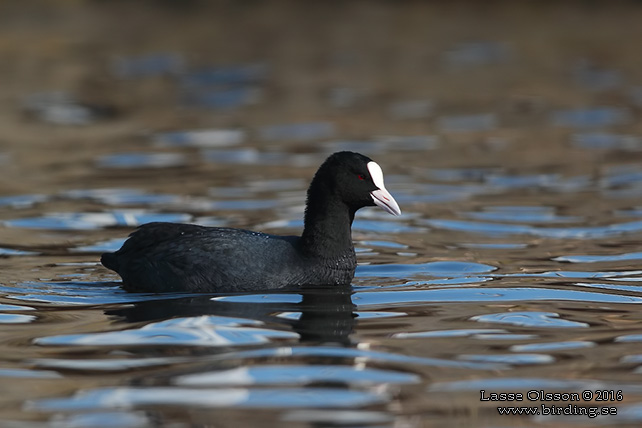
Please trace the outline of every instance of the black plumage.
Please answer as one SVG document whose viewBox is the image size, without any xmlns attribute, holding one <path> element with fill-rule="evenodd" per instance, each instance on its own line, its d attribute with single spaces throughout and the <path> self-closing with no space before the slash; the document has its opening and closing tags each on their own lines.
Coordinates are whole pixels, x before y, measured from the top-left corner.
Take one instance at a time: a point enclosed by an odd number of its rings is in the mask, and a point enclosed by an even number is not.
<svg viewBox="0 0 642 428">
<path fill-rule="evenodd" d="M 104 266 L 117 272 L 123 278 L 123 288 L 132 291 L 163 292 L 174 291 L 205 292 L 255 291 L 305 285 L 349 284 L 353 278 L 357 262 L 351 236 L 351 227 L 356 211 L 365 206 L 378 205 L 392 214 L 400 215 L 399 207 L 383 185 L 383 175 L 379 166 L 366 156 L 351 152 L 340 152 L 332 155 L 323 163 L 315 175 L 308 190 L 303 231 L 302 236 L 279 236 L 239 229 L 210 227 L 186 224 L 156 222 L 143 225 L 134 231 L 118 252 L 102 254 L 101 262 Z"/>
</svg>

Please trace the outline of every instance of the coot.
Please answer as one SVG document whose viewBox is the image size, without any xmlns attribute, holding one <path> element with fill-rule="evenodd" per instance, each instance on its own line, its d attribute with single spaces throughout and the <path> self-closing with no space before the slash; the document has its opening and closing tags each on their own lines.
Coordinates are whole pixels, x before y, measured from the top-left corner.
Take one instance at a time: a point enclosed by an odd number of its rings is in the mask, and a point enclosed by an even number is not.
<svg viewBox="0 0 642 428">
<path fill-rule="evenodd" d="M 351 227 L 356 211 L 363 207 L 376 205 L 393 215 L 400 215 L 400 208 L 384 185 L 383 173 L 379 165 L 366 156 L 352 152 L 339 152 L 331 155 L 318 169 L 308 189 L 302 236 L 279 236 L 239 229 L 157 222 L 145 224 L 136 229 L 117 252 L 102 254 L 101 261 L 104 266 L 117 272 L 123 278 L 123 287 L 128 291 L 167 292 L 174 291 L 207 292 L 255 291 L 305 285 L 349 284 L 353 278 L 357 262 L 351 236 Z"/>
</svg>

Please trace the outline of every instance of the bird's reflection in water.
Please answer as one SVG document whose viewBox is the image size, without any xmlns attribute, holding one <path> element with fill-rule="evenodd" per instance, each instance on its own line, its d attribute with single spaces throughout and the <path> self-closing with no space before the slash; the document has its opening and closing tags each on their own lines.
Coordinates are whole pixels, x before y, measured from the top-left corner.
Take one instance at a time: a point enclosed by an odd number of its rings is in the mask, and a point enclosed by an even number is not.
<svg viewBox="0 0 642 428">
<path fill-rule="evenodd" d="M 218 346 L 187 347 L 179 345 L 167 347 L 145 346 L 130 348 L 132 354 L 143 358 L 153 355 L 154 360 L 167 355 L 169 364 L 155 370 L 140 372 L 129 378 L 128 383 L 138 394 L 143 393 L 153 402 L 156 387 L 164 399 L 166 388 L 177 388 L 177 392 L 197 389 L 213 399 L 228 390 L 238 395 L 223 398 L 238 401 L 237 406 L 253 406 L 257 400 L 263 400 L 267 391 L 275 391 L 268 401 L 270 407 L 288 409 L 306 403 L 306 407 L 352 407 L 350 418 L 357 418 L 364 403 L 373 404 L 385 401 L 387 396 L 372 386 L 364 386 L 361 378 L 369 373 L 361 368 L 354 368 L 357 343 L 353 343 L 352 336 L 356 321 L 356 306 L 352 301 L 353 289 L 349 286 L 329 286 L 249 295 L 199 296 L 160 300 L 148 300 L 106 312 L 118 323 L 134 324 L 143 327 L 171 319 L 184 318 L 212 317 L 212 324 L 206 326 L 216 332 L 217 317 L 221 317 L 221 330 L 233 323 L 239 328 L 239 337 L 244 329 L 256 329 L 258 321 L 263 329 L 297 333 L 299 339 L 279 339 L 252 343 L 234 343 L 234 334 L 224 336 L 230 339 L 229 343 Z M 216 405 L 202 407 L 196 414 L 191 406 L 180 405 L 175 407 L 170 418 L 182 417 L 207 422 L 221 417 L 222 408 Z M 144 410 L 146 417 L 161 424 L 169 422 L 164 406 L 153 408 L 142 398 L 147 406 Z M 304 411 L 297 417 L 317 419 L 317 413 Z M 377 384 L 381 371 L 374 370 L 372 383 Z M 328 413 L 324 418 L 342 418 L 341 414 Z M 343 394 L 344 399 L 340 404 L 336 404 L 336 394 Z M 401 376 L 412 376 L 411 382 L 417 382 L 413 376 L 402 372 Z M 397 377 L 397 372 L 391 369 L 386 371 Z M 232 412 L 235 405 L 225 405 Z M 388 420 L 389 416 L 382 412 L 381 417 Z M 364 412 L 366 420 L 372 414 Z"/>
<path fill-rule="evenodd" d="M 339 287 L 333 286 L 326 288 L 309 289 L 302 293 L 302 301 L 297 305 L 301 314 L 298 320 L 294 323 L 293 328 L 300 336 L 300 342 L 333 343 L 337 343 L 350 346 L 351 341 L 350 336 L 354 329 L 356 314 L 356 308 L 351 299 L 353 293 L 349 287 Z"/>
<path fill-rule="evenodd" d="M 159 321 L 174 318 L 209 316 L 219 316 L 259 321 L 275 328 L 282 326 L 298 334 L 300 343 L 329 343 L 348 346 L 352 343 L 350 337 L 354 329 L 356 314 L 356 308 L 351 299 L 353 292 L 350 286 L 333 286 L 301 288 L 276 294 L 217 296 L 210 295 L 138 302 L 126 307 L 107 311 L 106 314 L 113 316 L 118 320 L 133 323 Z"/>
</svg>

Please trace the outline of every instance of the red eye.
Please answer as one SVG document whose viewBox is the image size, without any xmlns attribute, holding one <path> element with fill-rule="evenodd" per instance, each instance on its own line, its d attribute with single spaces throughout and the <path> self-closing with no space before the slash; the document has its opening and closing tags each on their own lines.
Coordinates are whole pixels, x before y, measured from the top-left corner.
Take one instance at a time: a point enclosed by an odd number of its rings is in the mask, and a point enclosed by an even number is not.
<svg viewBox="0 0 642 428">
<path fill-rule="evenodd" d="M 367 177 L 363 174 L 358 174 L 359 181 L 360 180 L 365 180 L 366 178 Z"/>
</svg>

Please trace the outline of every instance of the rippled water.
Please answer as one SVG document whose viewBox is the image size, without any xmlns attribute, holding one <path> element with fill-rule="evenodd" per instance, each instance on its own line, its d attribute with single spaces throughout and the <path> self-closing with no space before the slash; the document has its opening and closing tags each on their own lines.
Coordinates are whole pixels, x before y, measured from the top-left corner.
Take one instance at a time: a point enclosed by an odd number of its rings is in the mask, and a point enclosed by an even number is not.
<svg viewBox="0 0 642 428">
<path fill-rule="evenodd" d="M 374 427 L 471 426 L 639 426 L 642 422 L 642 251 L 642 183 L 639 82 L 627 77 L 637 70 L 618 49 L 618 30 L 638 28 L 639 5 L 605 11 L 585 5 L 572 10 L 582 23 L 596 19 L 612 32 L 594 33 L 577 23 L 567 29 L 566 8 L 541 9 L 535 23 L 554 21 L 549 44 L 561 43 L 563 51 L 533 49 L 531 33 L 511 33 L 505 13 L 523 24 L 532 18 L 504 4 L 485 19 L 496 23 L 501 38 L 475 31 L 476 13 L 450 10 L 457 29 L 427 16 L 436 27 L 430 39 L 420 39 L 423 20 L 410 20 L 395 57 L 400 65 L 374 72 L 383 39 L 365 49 L 331 47 L 331 79 L 322 82 L 308 81 L 314 70 L 301 70 L 275 53 L 249 61 L 202 64 L 188 50 L 134 55 L 118 37 L 113 43 L 112 65 L 104 68 L 132 105 L 110 120 L 72 96 L 31 96 L 25 109 L 37 109 L 21 131 L 9 127 L 0 154 L 1 176 L 9 183 L 0 198 L 0 426 L 12 427 L 370 426 Z M 100 252 L 117 250 L 133 227 L 152 221 L 188 222 L 292 234 L 301 232 L 306 187 L 316 168 L 330 152 L 354 149 L 374 158 L 385 169 L 387 186 L 405 212 L 397 219 L 373 208 L 361 210 L 352 227 L 359 263 L 352 286 L 235 295 L 137 294 L 123 292 L 117 275 L 98 264 Z M 617 415 L 499 415 L 497 402 L 480 400 L 481 389 L 489 393 L 592 393 L 591 398 L 571 405 L 617 407 Z M 363 22 L 339 21 L 338 28 L 379 26 L 390 16 L 407 19 L 415 14 L 411 5 L 376 6 Z M 569 402 L 537 399 L 506 403 L 521 406 L 567 406 Z M 66 115 L 82 108 L 83 127 L 56 109 L 61 101 Z M 560 68 L 547 74 L 530 72 L 556 60 Z M 321 97 L 314 102 L 297 97 L 304 87 Z M 175 97 L 145 99 L 146 90 Z M 594 53 L 597 46 L 613 48 L 606 57 Z M 404 81 L 416 82 L 415 93 L 403 90 Z M 264 16 L 259 8 L 243 12 L 248 17 Z M 606 402 L 598 400 L 599 391 L 613 391 Z M 421 86 L 426 73 L 437 86 Z M 162 17 L 157 22 L 154 33 L 164 33 Z M 88 13 L 96 6 L 75 6 Z M 572 43 L 569 34 L 588 44 Z M 305 81 L 290 78 L 292 69 Z"/>
</svg>

